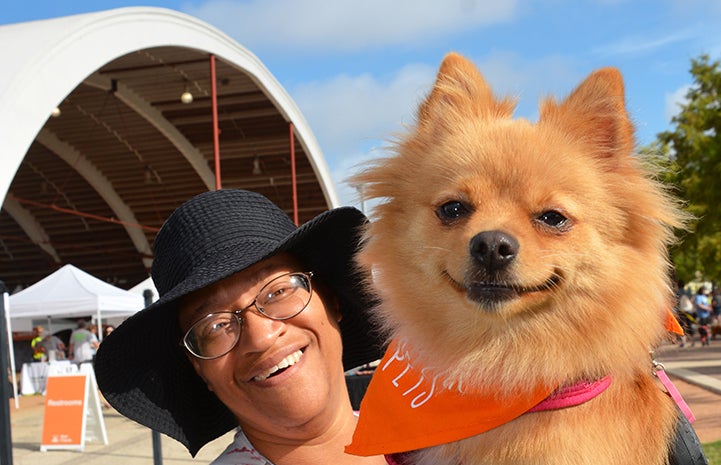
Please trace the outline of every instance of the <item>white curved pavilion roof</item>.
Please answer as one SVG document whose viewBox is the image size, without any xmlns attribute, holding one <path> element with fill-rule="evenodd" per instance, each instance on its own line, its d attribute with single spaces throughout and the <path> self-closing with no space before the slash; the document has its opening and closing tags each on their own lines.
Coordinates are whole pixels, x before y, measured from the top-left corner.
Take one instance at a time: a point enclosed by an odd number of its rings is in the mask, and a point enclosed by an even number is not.
<svg viewBox="0 0 721 465">
<path fill-rule="evenodd" d="M 129 288 L 147 277 L 155 231 L 175 207 L 194 194 L 215 188 L 210 56 L 215 56 L 219 129 L 220 176 L 223 187 L 245 188 L 261 192 L 293 214 L 290 158 L 292 125 L 300 223 L 339 203 L 320 149 L 303 115 L 281 85 L 252 53 L 215 28 L 195 18 L 168 9 L 133 7 L 32 22 L 0 26 L 0 43 L 13 45 L 0 48 L 0 139 L 3 168 L 0 172 L 0 192 L 4 199 L 0 222 L 0 276 L 11 288 L 29 285 L 68 262 L 119 286 Z M 182 104 L 178 98 L 186 88 L 195 95 L 192 104 Z M 62 111 L 59 117 L 49 117 L 56 106 Z"/>
</svg>

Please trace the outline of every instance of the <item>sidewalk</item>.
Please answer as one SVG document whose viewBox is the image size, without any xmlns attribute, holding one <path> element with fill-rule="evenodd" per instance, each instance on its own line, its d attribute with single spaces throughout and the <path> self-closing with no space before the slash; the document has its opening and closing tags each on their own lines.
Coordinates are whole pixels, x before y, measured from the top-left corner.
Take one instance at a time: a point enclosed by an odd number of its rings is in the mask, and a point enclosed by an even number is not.
<svg viewBox="0 0 721 465">
<path fill-rule="evenodd" d="M 19 398 L 20 407 L 16 411 L 14 401 L 10 399 L 13 452 L 13 465 L 77 465 L 92 464 L 153 465 L 153 457 L 152 434 L 151 430 L 123 417 L 112 409 L 102 409 L 109 443 L 105 446 L 100 442 L 86 442 L 84 451 L 58 450 L 40 451 L 40 442 L 42 434 L 45 397 L 40 395 L 35 396 L 23 396 Z M 232 432 L 205 446 L 193 460 L 185 448 L 176 441 L 161 434 L 162 465 L 176 465 L 198 463 L 208 464 L 223 451 L 232 440 Z"/>
<path fill-rule="evenodd" d="M 655 358 L 664 365 L 665 369 L 696 417 L 694 427 L 702 443 L 714 442 L 721 440 L 721 341 L 717 337 L 709 346 L 703 347 L 698 343 L 693 347 L 681 348 L 675 345 L 668 344 L 657 350 Z"/>
<path fill-rule="evenodd" d="M 53 450 L 40 453 L 40 445 L 45 397 L 41 396 L 19 397 L 20 409 L 15 409 L 14 400 L 10 399 L 13 448 L 13 465 L 73 465 L 96 464 L 153 465 L 152 435 L 150 430 L 124 418 L 112 409 L 103 409 L 109 444 L 105 445 L 97 442 L 87 442 L 83 452 Z M 656 352 L 656 360 L 662 363 L 678 389 L 696 416 L 695 427 L 700 440 L 704 443 L 721 440 L 721 340 L 716 340 L 706 347 L 697 346 L 682 349 L 672 345 L 663 346 Z M 219 454 L 232 440 L 231 432 L 204 447 L 194 460 L 180 443 L 162 435 L 162 449 L 163 465 L 177 465 L 199 463 L 207 464 Z"/>
</svg>

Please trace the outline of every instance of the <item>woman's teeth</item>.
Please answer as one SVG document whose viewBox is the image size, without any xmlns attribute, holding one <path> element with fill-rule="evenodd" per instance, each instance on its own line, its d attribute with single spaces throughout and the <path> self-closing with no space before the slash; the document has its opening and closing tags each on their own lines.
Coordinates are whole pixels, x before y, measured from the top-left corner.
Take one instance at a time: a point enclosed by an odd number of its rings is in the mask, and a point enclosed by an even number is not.
<svg viewBox="0 0 721 465">
<path fill-rule="evenodd" d="M 254 381 L 262 381 L 268 378 L 280 370 L 287 368 L 297 363 L 303 354 L 301 350 L 299 350 L 294 353 L 287 356 L 276 365 L 271 368 L 266 372 L 262 374 L 258 375 L 253 378 Z"/>
</svg>

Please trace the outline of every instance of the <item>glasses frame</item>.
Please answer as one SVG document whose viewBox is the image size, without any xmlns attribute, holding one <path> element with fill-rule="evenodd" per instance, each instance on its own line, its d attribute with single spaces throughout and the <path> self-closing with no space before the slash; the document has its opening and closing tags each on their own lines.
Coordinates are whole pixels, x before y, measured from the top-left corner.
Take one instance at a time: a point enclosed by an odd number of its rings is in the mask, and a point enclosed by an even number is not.
<svg viewBox="0 0 721 465">
<path fill-rule="evenodd" d="M 179 344 L 182 347 L 195 357 L 204 360 L 213 360 L 221 357 L 233 350 L 238 343 L 242 334 L 243 320 L 241 315 L 252 307 L 255 307 L 257 315 L 276 321 L 283 321 L 288 320 L 302 313 L 309 305 L 313 295 L 313 289 L 311 279 L 315 273 L 311 271 L 304 272 L 292 271 L 278 275 L 266 282 L 262 286 L 251 303 L 241 309 L 233 311 L 218 311 L 207 314 L 193 323 L 190 327 L 184 334 Z M 195 327 L 204 320 L 213 315 L 218 315 L 220 314 L 231 314 L 236 320 L 240 328 L 237 334 L 234 342 L 230 345 L 229 349 L 221 354 L 212 356 L 205 356 L 197 354 L 191 347 L 187 340 Z M 309 295 L 307 303 L 299 310 L 290 316 L 276 317 L 266 314 L 262 307 L 257 305 L 258 299 L 268 285 L 281 278 L 296 275 L 301 275 L 307 285 Z"/>
</svg>

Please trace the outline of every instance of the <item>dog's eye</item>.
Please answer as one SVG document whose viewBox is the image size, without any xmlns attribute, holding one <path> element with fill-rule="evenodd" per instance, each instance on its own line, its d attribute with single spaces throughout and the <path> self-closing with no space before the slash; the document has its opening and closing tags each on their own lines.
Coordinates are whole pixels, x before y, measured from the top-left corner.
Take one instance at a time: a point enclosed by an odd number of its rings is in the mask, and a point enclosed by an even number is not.
<svg viewBox="0 0 721 465">
<path fill-rule="evenodd" d="M 560 213 L 552 210 L 544 212 L 540 215 L 539 214 L 538 220 L 546 225 L 550 226 L 554 228 L 562 228 L 566 225 L 568 220 L 565 216 Z"/>
<path fill-rule="evenodd" d="M 470 212 L 469 208 L 461 202 L 457 201 L 451 201 L 441 205 L 437 208 L 436 213 L 439 219 L 445 223 L 451 222 L 469 214 Z"/>
</svg>

